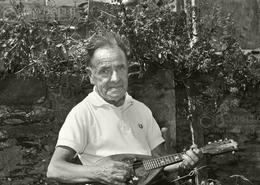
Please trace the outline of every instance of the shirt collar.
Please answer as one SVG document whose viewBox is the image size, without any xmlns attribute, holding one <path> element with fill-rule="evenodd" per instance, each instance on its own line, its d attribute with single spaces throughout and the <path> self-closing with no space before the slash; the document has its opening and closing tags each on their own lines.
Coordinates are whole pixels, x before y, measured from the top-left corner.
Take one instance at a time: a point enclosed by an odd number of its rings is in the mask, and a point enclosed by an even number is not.
<svg viewBox="0 0 260 185">
<path fill-rule="evenodd" d="M 87 97 L 88 102 L 95 106 L 101 107 L 104 106 L 108 105 L 110 106 L 114 106 L 115 108 L 115 106 L 107 102 L 98 94 L 96 90 L 96 86 L 94 86 L 93 90 Z M 119 107 L 123 107 L 128 106 L 133 104 L 133 99 L 126 91 L 126 95 L 125 100 L 123 105 Z"/>
</svg>

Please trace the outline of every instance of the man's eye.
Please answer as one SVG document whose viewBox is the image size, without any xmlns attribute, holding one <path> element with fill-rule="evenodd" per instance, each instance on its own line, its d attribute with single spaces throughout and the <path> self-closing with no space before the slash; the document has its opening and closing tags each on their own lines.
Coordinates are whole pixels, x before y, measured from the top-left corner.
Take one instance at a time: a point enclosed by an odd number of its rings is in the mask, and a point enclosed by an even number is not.
<svg viewBox="0 0 260 185">
<path fill-rule="evenodd" d="M 100 72 L 103 74 L 109 74 L 110 70 L 108 69 L 102 69 Z"/>
<path fill-rule="evenodd" d="M 125 68 L 126 67 L 122 65 L 117 68 L 120 70 L 124 70 Z"/>
</svg>

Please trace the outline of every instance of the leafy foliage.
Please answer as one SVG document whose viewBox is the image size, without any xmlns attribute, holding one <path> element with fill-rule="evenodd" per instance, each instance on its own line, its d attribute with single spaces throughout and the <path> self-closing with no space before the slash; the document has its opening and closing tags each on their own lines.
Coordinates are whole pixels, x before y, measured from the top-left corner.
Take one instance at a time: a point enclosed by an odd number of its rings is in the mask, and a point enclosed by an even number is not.
<svg viewBox="0 0 260 185">
<path fill-rule="evenodd" d="M 21 16 L 22 9 L 16 9 L 17 18 L 12 20 L 4 19 L 0 20 L 1 31 L 0 36 L 0 71 L 3 77 L 9 74 L 16 74 L 20 77 L 35 77 L 43 79 L 54 79 L 58 80 L 61 77 L 74 74 L 84 76 L 85 58 L 84 56 L 85 50 L 84 51 L 86 41 L 82 40 L 75 30 L 75 27 L 70 25 L 66 26 L 60 25 L 56 22 L 48 22 L 28 21 L 25 17 Z"/>
<path fill-rule="evenodd" d="M 240 48 L 238 43 L 234 35 L 235 31 L 231 17 L 221 17 L 220 10 L 216 8 L 214 12 L 197 20 L 198 34 L 198 41 L 191 49 L 190 45 L 191 36 L 191 22 L 184 12 L 177 13 L 173 11 L 171 7 L 164 4 L 159 6 L 150 1 L 145 1 L 133 8 L 126 8 L 122 5 L 120 11 L 115 11 L 110 14 L 98 9 L 93 12 L 98 11 L 102 13 L 96 18 L 91 17 L 86 22 L 92 22 L 93 26 L 89 31 L 90 35 L 96 31 L 113 30 L 125 35 L 130 40 L 131 51 L 132 55 L 131 60 L 140 64 L 142 72 L 152 66 L 169 69 L 173 71 L 177 82 L 186 82 L 187 80 L 198 81 L 206 76 L 209 76 L 207 84 L 214 85 L 206 89 L 201 87 L 197 84 L 204 94 L 212 95 L 212 88 L 216 90 L 215 95 L 220 91 L 225 92 L 237 91 L 235 89 L 245 89 L 247 85 L 257 85 L 259 78 L 255 78 L 257 74 L 253 72 L 254 67 L 258 63 L 253 56 L 245 56 Z M 2 71 L 10 73 L 14 73 L 24 76 L 50 77 L 59 76 L 65 73 L 80 74 L 84 74 L 86 65 L 85 61 L 87 56 L 85 48 L 87 40 L 80 39 L 80 35 L 70 26 L 61 26 L 55 23 L 41 23 L 25 21 L 21 16 L 16 22 L 1 21 L 1 61 Z M 216 86 L 221 87 L 221 89 L 216 89 Z"/>
<path fill-rule="evenodd" d="M 196 7 L 186 7 L 187 12 L 194 12 L 197 16 L 196 23 L 197 31 L 197 35 L 193 35 L 192 27 L 194 22 L 191 15 L 183 11 L 177 12 L 172 11 L 173 9 L 165 3 L 160 4 L 159 6 L 151 1 L 145 1 L 131 8 L 126 8 L 122 6 L 120 11 L 110 16 L 106 14 L 95 18 L 97 30 L 113 30 L 124 35 L 129 39 L 132 53 L 131 60 L 140 64 L 140 70 L 141 76 L 145 71 L 148 75 L 153 75 L 149 71 L 160 69 L 166 69 L 174 72 L 174 78 L 178 89 L 183 88 L 187 94 L 183 97 L 179 98 L 186 110 L 180 110 L 187 116 L 196 112 L 200 114 L 206 111 L 210 110 L 209 114 L 215 114 L 221 112 L 221 107 L 226 97 L 231 96 L 239 99 L 245 97 L 249 91 L 255 91 L 259 86 L 259 60 L 250 53 L 244 53 L 238 42 L 239 33 L 230 15 L 224 15 L 219 6 L 213 7 L 212 11 L 200 11 L 207 6 L 207 2 L 203 1 Z M 197 41 L 191 48 L 190 43 L 193 37 L 197 37 Z"/>
</svg>

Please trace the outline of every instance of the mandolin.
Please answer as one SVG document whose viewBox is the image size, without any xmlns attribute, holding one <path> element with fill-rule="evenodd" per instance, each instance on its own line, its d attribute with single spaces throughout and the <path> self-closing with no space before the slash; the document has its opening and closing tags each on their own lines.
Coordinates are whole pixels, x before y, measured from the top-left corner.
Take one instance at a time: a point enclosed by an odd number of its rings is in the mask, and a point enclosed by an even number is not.
<svg viewBox="0 0 260 185">
<path fill-rule="evenodd" d="M 173 154 L 154 158 L 154 157 L 144 155 L 128 154 L 120 154 L 108 156 L 101 159 L 97 162 L 107 161 L 105 160 L 111 160 L 125 162 L 129 164 L 133 167 L 132 169 L 132 173 L 131 177 L 127 180 L 127 185 L 146 185 L 152 182 L 152 181 L 162 170 L 165 166 L 176 163 L 180 162 L 184 159 L 182 157 L 184 153 L 176 153 L 178 154 Z M 201 148 L 200 149 L 203 154 L 206 154 L 215 155 L 227 152 L 234 151 L 238 148 L 237 147 L 238 143 L 231 139 L 227 139 L 223 141 L 222 140 L 213 142 L 208 144 Z M 97 185 L 96 183 L 93 184 Z"/>
</svg>

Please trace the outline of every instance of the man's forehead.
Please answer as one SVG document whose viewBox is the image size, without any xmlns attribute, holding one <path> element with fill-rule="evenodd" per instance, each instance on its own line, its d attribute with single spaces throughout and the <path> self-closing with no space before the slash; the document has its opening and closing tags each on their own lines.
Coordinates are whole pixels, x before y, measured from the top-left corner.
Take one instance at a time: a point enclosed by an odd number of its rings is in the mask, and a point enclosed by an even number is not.
<svg viewBox="0 0 260 185">
<path fill-rule="evenodd" d="M 115 47 L 102 47 L 104 48 L 100 48 L 95 51 L 93 56 L 91 60 L 91 64 L 96 67 L 99 66 L 103 66 L 120 65 L 127 65 L 127 60 L 124 52 L 118 47 L 114 48 Z"/>
<path fill-rule="evenodd" d="M 105 67 L 108 66 L 112 66 L 110 65 L 114 62 L 111 61 L 103 60 L 96 60 L 94 63 L 95 67 L 96 66 L 104 67 L 103 66 Z"/>
<path fill-rule="evenodd" d="M 94 62 L 93 66 L 96 67 L 104 67 L 119 66 L 127 66 L 127 63 L 122 61 L 112 61 L 102 60 L 98 60 Z"/>
</svg>

